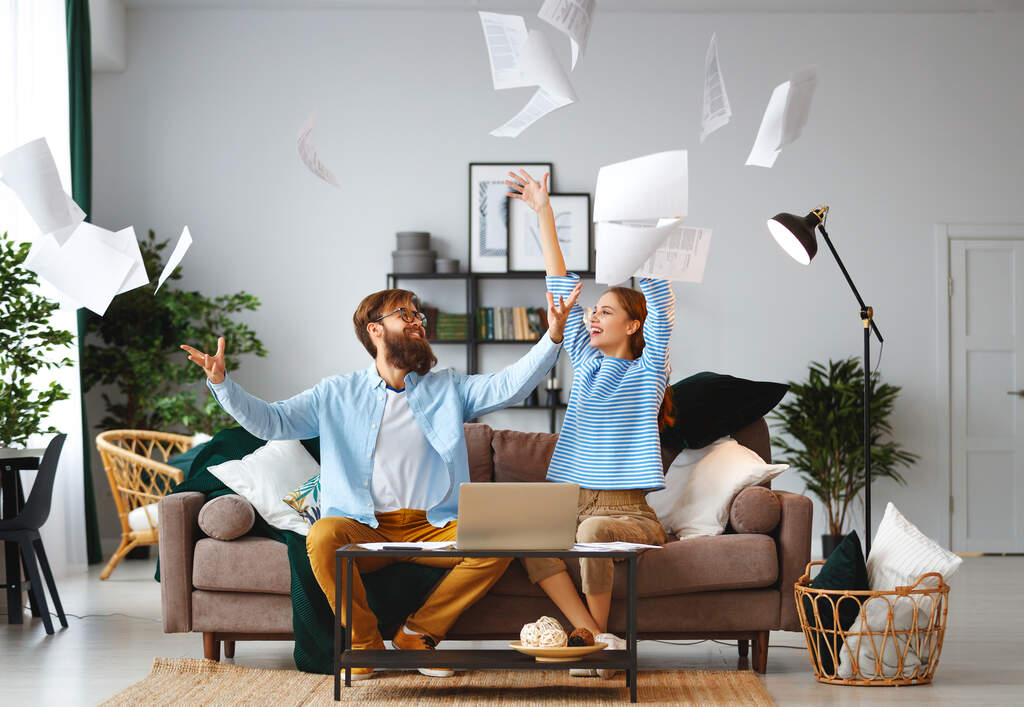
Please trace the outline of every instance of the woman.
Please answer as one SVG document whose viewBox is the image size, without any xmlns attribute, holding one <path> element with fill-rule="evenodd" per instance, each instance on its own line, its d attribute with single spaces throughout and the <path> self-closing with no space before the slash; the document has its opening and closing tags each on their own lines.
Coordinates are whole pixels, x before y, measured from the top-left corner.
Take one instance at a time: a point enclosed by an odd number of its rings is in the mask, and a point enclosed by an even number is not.
<svg viewBox="0 0 1024 707">
<path fill-rule="evenodd" d="M 578 542 L 624 541 L 662 546 L 666 540 L 664 529 L 644 498 L 648 492 L 665 487 L 658 430 L 669 421 L 672 406 L 666 394 L 668 371 L 668 343 L 674 318 L 674 294 L 668 281 L 641 278 L 640 291 L 616 286 L 603 293 L 586 329 L 582 307 L 575 305 L 566 322 L 563 340 L 573 367 L 573 384 L 560 435 L 551 460 L 547 480 L 578 483 L 580 487 Z M 559 558 L 528 558 L 523 560 L 532 582 L 537 582 L 574 626 L 586 628 L 617 648 L 624 647 L 624 641 L 606 632 L 611 599 L 613 568 L 612 559 L 580 559 L 585 605 Z M 549 307 L 561 295 L 578 295 L 581 287 L 578 275 L 566 273 L 547 189 L 547 174 L 541 185 L 522 169 L 519 174 L 509 173 L 510 196 L 521 200 L 538 213 L 547 278 Z"/>
</svg>

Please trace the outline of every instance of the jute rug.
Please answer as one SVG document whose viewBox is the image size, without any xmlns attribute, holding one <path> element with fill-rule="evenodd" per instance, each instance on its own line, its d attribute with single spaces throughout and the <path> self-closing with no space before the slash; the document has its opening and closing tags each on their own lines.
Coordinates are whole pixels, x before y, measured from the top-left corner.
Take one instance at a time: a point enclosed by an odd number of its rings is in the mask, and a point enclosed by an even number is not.
<svg viewBox="0 0 1024 707">
<path fill-rule="evenodd" d="M 456 673 L 456 677 L 444 679 L 429 678 L 410 671 L 381 671 L 372 678 L 342 688 L 342 703 L 429 705 L 554 705 L 628 703 L 629 694 L 622 674 L 611 680 L 596 678 L 573 678 L 564 670 L 540 671 L 475 670 Z M 105 701 L 104 705 L 264 705 L 282 706 L 333 705 L 333 677 L 285 670 L 252 669 L 205 660 L 156 658 L 150 676 Z M 638 702 L 650 705 L 717 705 L 770 706 L 775 704 L 759 679 L 751 671 L 652 671 L 639 673 Z"/>
</svg>

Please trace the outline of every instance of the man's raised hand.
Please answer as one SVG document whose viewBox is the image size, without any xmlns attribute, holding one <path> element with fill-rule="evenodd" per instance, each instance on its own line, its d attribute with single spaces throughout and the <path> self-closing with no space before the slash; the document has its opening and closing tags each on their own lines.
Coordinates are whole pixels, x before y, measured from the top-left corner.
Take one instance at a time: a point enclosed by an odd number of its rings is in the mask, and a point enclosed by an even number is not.
<svg viewBox="0 0 1024 707">
<path fill-rule="evenodd" d="M 582 283 L 578 282 L 569 297 L 560 296 L 557 305 L 551 292 L 546 292 L 548 305 L 547 315 L 550 337 L 554 343 L 562 343 L 566 321 L 582 290 Z"/>
<path fill-rule="evenodd" d="M 189 354 L 187 358 L 202 367 L 209 381 L 215 384 L 222 383 L 225 379 L 226 372 L 225 361 L 225 347 L 226 343 L 224 337 L 219 337 L 216 354 L 212 355 L 206 354 L 192 347 L 185 345 L 179 346 Z"/>
</svg>

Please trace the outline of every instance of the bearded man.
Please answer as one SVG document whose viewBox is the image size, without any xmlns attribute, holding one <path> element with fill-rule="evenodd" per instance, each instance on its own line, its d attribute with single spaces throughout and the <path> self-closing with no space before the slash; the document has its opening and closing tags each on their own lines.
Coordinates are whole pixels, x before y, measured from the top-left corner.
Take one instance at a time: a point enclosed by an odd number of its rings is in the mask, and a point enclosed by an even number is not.
<svg viewBox="0 0 1024 707">
<path fill-rule="evenodd" d="M 437 362 L 426 336 L 425 319 L 414 292 L 393 288 L 364 297 L 352 317 L 356 335 L 374 361 L 365 370 L 325 378 L 314 387 L 284 401 L 268 403 L 249 394 L 225 374 L 225 340 L 220 337 L 216 354 L 209 355 L 188 346 L 181 346 L 205 372 L 216 400 L 244 429 L 264 440 L 321 438 L 321 517 L 307 533 L 307 550 L 315 577 L 343 626 L 352 621 L 353 649 L 384 650 L 377 620 L 368 605 L 360 573 L 374 572 L 390 561 L 384 558 L 358 558 L 352 584 L 353 610 L 350 618 L 335 604 L 335 551 L 349 543 L 442 541 L 456 539 L 459 484 L 470 480 L 463 422 L 523 401 L 556 363 L 566 320 L 579 292 L 556 303 L 548 293 L 548 332 L 517 362 L 496 374 L 464 375 L 449 369 L 431 371 Z M 410 561 L 452 568 L 421 607 L 407 619 L 391 641 L 395 649 L 432 650 L 466 609 L 487 593 L 508 567 L 509 558 L 417 558 Z M 422 668 L 420 673 L 443 678 L 454 674 L 450 669 Z M 353 668 L 352 679 L 371 678 L 374 668 Z"/>
</svg>

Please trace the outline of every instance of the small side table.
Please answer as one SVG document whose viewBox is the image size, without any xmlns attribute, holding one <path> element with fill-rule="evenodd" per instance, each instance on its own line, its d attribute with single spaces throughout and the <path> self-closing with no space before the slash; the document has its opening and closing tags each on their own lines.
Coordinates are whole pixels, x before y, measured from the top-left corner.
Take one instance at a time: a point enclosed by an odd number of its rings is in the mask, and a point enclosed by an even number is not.
<svg viewBox="0 0 1024 707">
<path fill-rule="evenodd" d="M 15 517 L 20 511 L 25 501 L 20 471 L 38 469 L 43 449 L 26 449 L 8 450 L 0 450 L 0 493 L 2 493 L 2 506 L 0 506 L 0 518 L 6 519 Z M 0 586 L 7 590 L 8 624 L 23 624 L 21 571 L 23 563 L 17 543 L 7 542 L 5 546 L 5 584 Z M 33 616 L 39 616 L 39 611 L 30 595 L 30 604 Z"/>
<path fill-rule="evenodd" d="M 511 550 L 468 551 L 455 549 L 410 551 L 398 549 L 370 550 L 354 543 L 336 550 L 336 586 L 335 607 L 342 605 L 342 586 L 351 586 L 355 557 L 383 557 L 404 558 L 429 554 L 433 557 L 556 557 L 565 559 L 583 557 L 621 559 L 628 561 L 627 583 L 626 650 L 600 650 L 578 661 L 559 663 L 538 662 L 531 656 L 510 649 L 496 650 L 457 650 L 445 649 L 425 651 L 352 650 L 351 620 L 343 629 L 337 616 L 334 625 L 334 701 L 341 701 L 341 672 L 345 672 L 345 687 L 351 686 L 351 668 L 360 667 L 417 669 L 422 668 L 543 670 L 581 668 L 610 668 L 625 671 L 631 702 L 637 702 L 637 640 L 638 552 L 621 550 L 595 552 L 571 550 L 557 551 Z M 346 616 L 352 616 L 352 597 L 350 591 L 345 598 Z M 342 584 L 342 568 L 344 564 L 346 583 Z"/>
</svg>

